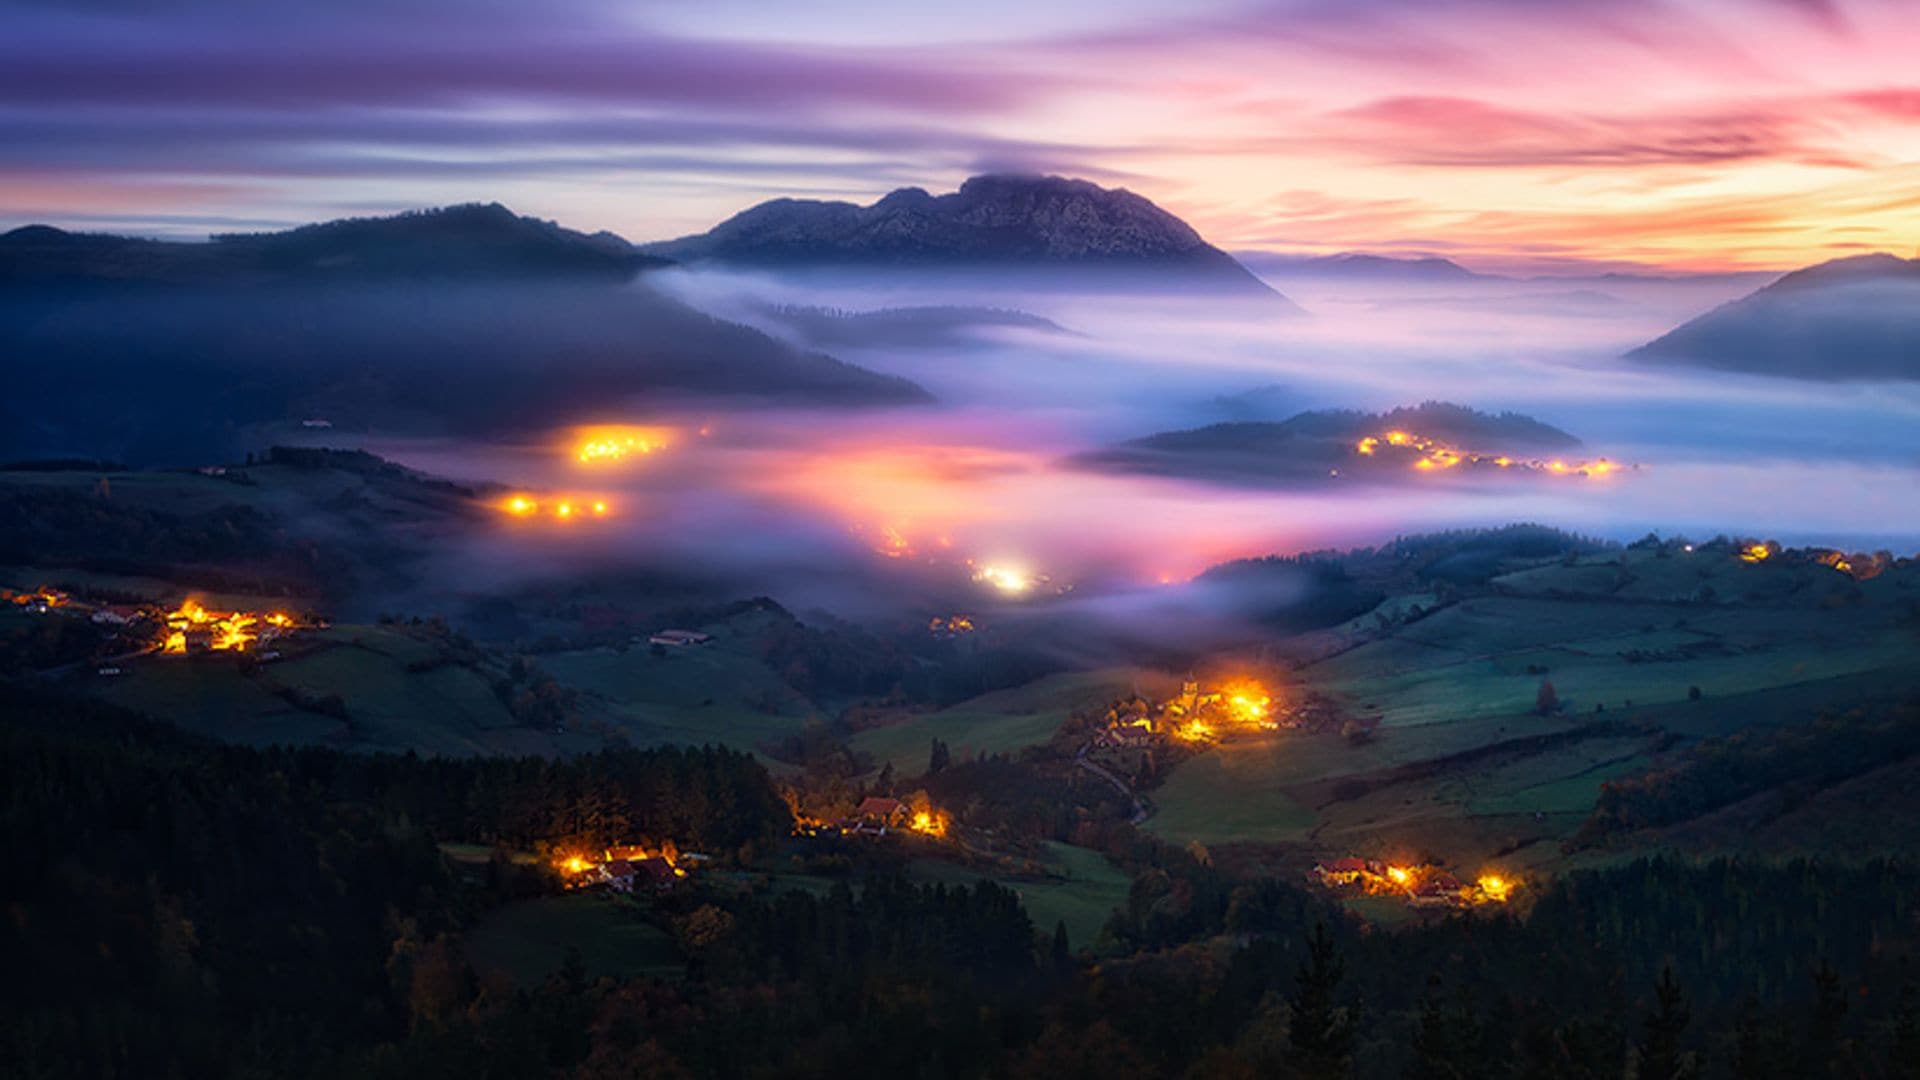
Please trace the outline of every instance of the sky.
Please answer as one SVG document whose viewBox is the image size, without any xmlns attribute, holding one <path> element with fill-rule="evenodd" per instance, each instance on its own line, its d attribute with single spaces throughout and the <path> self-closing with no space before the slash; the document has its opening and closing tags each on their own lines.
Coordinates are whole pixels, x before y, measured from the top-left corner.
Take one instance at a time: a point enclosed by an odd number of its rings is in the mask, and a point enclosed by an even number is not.
<svg viewBox="0 0 1920 1080">
<path fill-rule="evenodd" d="M 502 2 L 495 0 L 172 0 L 0 0 L 0 228 L 38 221 L 91 230 L 189 237 L 469 201 L 501 201 L 521 212 L 646 241 L 697 232 L 759 200 L 784 195 L 871 200 L 900 185 L 947 191 L 979 171 L 1037 171 L 1079 176 L 1147 195 L 1229 250 L 1432 252 L 1492 271 L 1628 265 L 1692 271 L 1785 268 L 1875 249 L 1913 255 L 1920 239 L 1920 5 L 1907 0 L 1107 0 L 1099 3 L 698 0 Z"/>
</svg>

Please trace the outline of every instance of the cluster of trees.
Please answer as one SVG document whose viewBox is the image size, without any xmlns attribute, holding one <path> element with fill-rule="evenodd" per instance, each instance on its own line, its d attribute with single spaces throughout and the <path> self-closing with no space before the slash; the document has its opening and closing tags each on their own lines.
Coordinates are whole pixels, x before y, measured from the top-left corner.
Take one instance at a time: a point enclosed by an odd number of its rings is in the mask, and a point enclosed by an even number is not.
<svg viewBox="0 0 1920 1080">
<path fill-rule="evenodd" d="M 78 704 L 54 704 L 10 692 L 0 706 L 0 785 L 7 858 L 0 861 L 0 896 L 11 916 L 0 925 L 0 1071 L 37 1076 L 300 1074 L 324 1069 L 344 1045 L 401 1037 L 406 1031 L 405 992 L 393 986 L 386 965 L 396 948 L 445 935 L 456 926 L 459 900 L 431 835 L 411 823 L 363 804 L 335 802 L 324 790 L 249 752 L 221 750 L 131 724 L 105 710 Z"/>
<path fill-rule="evenodd" d="M 199 581 L 208 586 L 275 593 L 312 586 L 343 570 L 342 562 L 311 545 L 288 542 L 273 516 L 240 502 L 185 511 L 156 508 L 113 497 L 109 481 L 105 480 L 93 489 L 0 484 L 0 563 L 84 568 L 98 571 Z"/>
<path fill-rule="evenodd" d="M 1111 786 L 1056 762 L 1045 768 L 1036 762 L 1039 753 L 1031 750 L 1018 756 L 999 754 L 954 761 L 943 743 L 930 753 L 930 766 L 943 759 L 947 762 L 922 780 L 933 801 L 973 827 L 1015 839 L 1071 841 L 1078 826 L 1096 820 L 1127 820 L 1132 804 Z"/>
<path fill-rule="evenodd" d="M 263 751 L 204 743 L 104 706 L 0 686 L 0 820 L 10 848 L 0 867 L 0 970 L 0 1073 L 53 1076 L 353 1075 L 348 1058 L 409 1039 L 425 1016 L 440 1017 L 471 979 L 460 957 L 457 934 L 488 900 L 454 878 L 438 845 L 446 840 L 524 844 L 665 839 L 731 851 L 784 833 L 787 812 L 757 761 L 726 750 L 612 751 L 562 762 L 537 759 L 455 760 L 353 755 L 318 749 Z"/>
<path fill-rule="evenodd" d="M 1591 814 L 1574 840 L 1577 845 L 1598 845 L 1617 834 L 1682 822 L 1763 792 L 1776 792 L 1788 800 L 1920 753 L 1920 699 L 1864 706 L 1803 725 L 1745 731 L 1729 737 L 1702 741 L 1663 765 L 1605 784 Z"/>
<path fill-rule="evenodd" d="M 264 767 L 280 769 L 318 786 L 332 798 L 370 806 L 420 825 L 439 839 L 516 848 L 598 848 L 619 843 L 672 841 L 685 848 L 726 854 L 767 845 L 786 834 L 792 817 L 762 765 L 749 754 L 720 747 L 640 749 L 616 748 L 560 760 L 538 757 L 469 759 L 421 758 L 411 755 L 348 755 L 312 748 L 257 752 Z"/>
<path fill-rule="evenodd" d="M 437 846 L 453 840 L 521 847 L 652 839 L 749 856 L 784 833 L 788 810 L 756 761 L 731 750 L 617 750 L 570 759 L 454 760 L 218 747 L 103 708 L 0 687 L 0 818 L 12 843 L 1 869 L 0 1069 L 31 1075 L 361 1076 L 862 1075 L 1441 1077 L 1911 1076 L 1920 1058 L 1920 869 L 1893 861 L 1848 865 L 1647 860 L 1543 882 L 1524 915 L 1465 913 L 1387 933 L 1363 929 L 1317 892 L 1218 864 L 1204 848 L 1174 849 L 1132 829 L 1123 809 L 994 826 L 1063 835 L 1109 852 L 1135 882 L 1105 931 L 1099 964 L 1070 955 L 1064 932 L 1035 926 L 1016 893 L 988 883 L 956 888 L 905 882 L 873 856 L 859 882 L 763 896 L 702 881 L 653 909 L 683 950 L 684 976 L 590 979 L 572 962 L 541 985 L 515 987 L 470 967 L 461 943 L 466 927 L 519 883 L 461 880 Z M 1042 773 L 1017 760 L 952 761 L 925 779 L 949 798 L 1004 799 L 1015 819 Z"/>
<path fill-rule="evenodd" d="M 1653 860 L 1573 875 L 1549 886 L 1526 917 L 1466 915 L 1390 933 L 1364 933 L 1282 882 L 1214 889 L 1204 864 L 1167 868 L 1175 884 L 1130 903 L 1129 920 L 1148 925 L 1179 896 L 1202 935 L 1226 928 L 1244 946 L 1225 951 L 1196 943 L 1139 950 L 1079 986 L 1105 1023 L 1100 1058 L 1139 1063 L 1138 1074 L 1460 1077 L 1911 1076 L 1920 1062 L 1920 1011 L 1914 1003 L 1920 871 L 1891 862 L 1844 868 L 1799 862 L 1773 866 Z M 1301 920 L 1328 919 L 1325 933 L 1303 930 Z"/>
<path fill-rule="evenodd" d="M 105 636 L 99 628 L 82 619 L 18 614 L 0 607 L 0 676 L 25 674 L 86 660 L 104 644 Z"/>
<path fill-rule="evenodd" d="M 259 554 L 274 539 L 273 521 L 267 514 L 244 504 L 231 503 L 190 514 L 163 511 L 113 497 L 109 480 L 94 488 L 0 485 L 0 560 L 32 562 L 56 558 L 72 563 L 111 560 L 148 566 L 176 562 L 229 561 Z"/>
<path fill-rule="evenodd" d="M 911 884 L 893 876 L 876 876 L 817 895 L 792 890 L 770 899 L 740 898 L 700 905 L 679 922 L 691 958 L 684 978 L 588 981 L 575 965 L 537 987 L 505 993 L 468 977 L 445 980 L 454 991 L 418 1014 L 407 1038 L 375 1047 L 353 1064 L 354 1075 L 378 1077 L 677 1076 L 977 1076 L 1005 1070 L 1039 1034 L 1041 1009 L 1076 977 L 1070 958 L 1034 930 L 1015 893 L 988 882 L 966 887 Z"/>
</svg>

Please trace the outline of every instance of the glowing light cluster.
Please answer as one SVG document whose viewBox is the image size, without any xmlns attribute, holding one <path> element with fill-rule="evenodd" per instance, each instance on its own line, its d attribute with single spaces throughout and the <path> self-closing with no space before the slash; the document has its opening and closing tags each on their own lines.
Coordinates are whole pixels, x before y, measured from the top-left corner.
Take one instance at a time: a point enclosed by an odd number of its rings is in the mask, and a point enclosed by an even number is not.
<svg viewBox="0 0 1920 1080">
<path fill-rule="evenodd" d="M 253 613 L 212 611 L 191 598 L 163 617 L 169 631 L 162 645 L 162 652 L 170 654 L 184 654 L 196 643 L 211 651 L 244 651 L 257 642 L 271 638 L 296 627 L 296 619 L 282 612 Z"/>
<path fill-rule="evenodd" d="M 1765 543 L 1754 543 L 1744 547 L 1739 551 L 1741 560 L 1750 564 L 1762 562 L 1771 557 L 1773 553 L 1772 547 Z"/>
<path fill-rule="evenodd" d="M 552 868 L 562 877 L 565 889 L 579 889 L 613 882 L 603 871 L 608 865 L 617 862 L 637 863 L 653 859 L 664 860 L 675 878 L 687 877 L 678 847 L 670 841 L 656 848 L 639 845 L 619 845 L 605 849 L 597 853 L 578 850 L 555 853 L 551 861 Z"/>
<path fill-rule="evenodd" d="M 54 609 L 70 603 L 70 598 L 64 593 L 55 589 L 42 588 L 31 592 L 15 593 L 10 590 L 0 590 L 0 595 L 13 604 L 19 606 L 35 606 Z"/>
<path fill-rule="evenodd" d="M 934 838 L 942 838 L 946 836 L 950 825 L 950 820 L 946 814 L 932 810 L 923 810 L 915 813 L 907 826 L 914 832 Z"/>
<path fill-rule="evenodd" d="M 1036 577 L 1023 570 L 1005 565 L 988 564 L 976 567 L 972 576 L 974 581 L 983 583 L 1007 595 L 1023 595 L 1031 591 L 1036 583 Z"/>
<path fill-rule="evenodd" d="M 932 616 L 928 625 L 929 632 L 936 636 L 951 637 L 971 633 L 976 629 L 974 621 L 969 615 L 954 615 L 947 617 Z"/>
<path fill-rule="evenodd" d="M 1385 863 L 1348 857 L 1315 867 L 1315 872 L 1322 885 L 1335 890 L 1353 890 L 1369 896 L 1398 896 L 1417 906 L 1464 907 L 1507 904 L 1523 883 L 1518 879 L 1494 870 L 1483 871 L 1472 883 L 1463 883 L 1441 867 L 1433 865 Z"/>
<path fill-rule="evenodd" d="M 1105 731 L 1096 740 L 1098 745 L 1138 746 L 1164 738 L 1191 744 L 1201 744 L 1251 729 L 1279 730 L 1284 711 L 1260 682 L 1245 677 L 1228 681 L 1216 689 L 1203 689 L 1198 680 L 1187 680 L 1178 696 L 1154 705 L 1137 696 L 1116 703 L 1106 711 Z"/>
<path fill-rule="evenodd" d="M 1401 430 L 1391 430 L 1380 435 L 1362 438 L 1354 445 L 1355 453 L 1363 457 L 1378 457 L 1384 445 L 1404 452 L 1399 456 L 1411 456 L 1413 469 L 1422 472 L 1433 472 L 1454 469 L 1462 465 L 1491 467 L 1600 479 L 1625 467 L 1606 458 L 1570 462 L 1560 459 L 1545 460 L 1539 459 L 1520 460 L 1506 455 L 1494 455 L 1463 451 L 1436 440 Z"/>
<path fill-rule="evenodd" d="M 574 451 L 575 460 L 582 465 L 607 465 L 621 462 L 631 457 L 650 455 L 669 448 L 671 431 L 665 428 L 616 425 L 588 427 L 577 430 Z"/>
<path fill-rule="evenodd" d="M 1213 727 L 1205 721 L 1197 718 L 1190 718 L 1171 727 L 1171 734 L 1177 739 L 1187 742 L 1203 742 L 1211 740 L 1215 734 Z"/>
<path fill-rule="evenodd" d="M 601 518 L 608 516 L 613 510 L 605 498 L 572 496 L 555 497 L 544 501 L 524 493 L 516 493 L 500 501 L 499 510 L 513 518 L 528 519 L 544 516 L 562 522 L 588 517 Z"/>
<path fill-rule="evenodd" d="M 1243 724 L 1266 726 L 1270 724 L 1270 713 L 1271 699 L 1257 683 L 1244 683 L 1231 688 L 1225 692 L 1225 703 L 1228 714 L 1235 720 Z"/>
</svg>

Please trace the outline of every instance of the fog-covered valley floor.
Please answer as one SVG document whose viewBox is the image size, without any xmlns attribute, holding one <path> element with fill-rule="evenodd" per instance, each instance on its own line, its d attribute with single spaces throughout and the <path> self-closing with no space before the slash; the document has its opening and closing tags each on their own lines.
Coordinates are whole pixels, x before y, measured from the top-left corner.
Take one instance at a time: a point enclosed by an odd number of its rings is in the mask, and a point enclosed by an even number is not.
<svg viewBox="0 0 1920 1080">
<path fill-rule="evenodd" d="M 1306 315 L 1255 302 L 1087 294 L 915 274 L 880 277 L 745 275 L 673 270 L 651 280 L 698 308 L 928 388 L 936 403 L 871 409 L 711 409 L 615 402 L 579 423 L 637 425 L 655 432 L 664 449 L 591 464 L 578 461 L 579 428 L 520 443 L 404 439 L 331 431 L 309 436 L 316 444 L 356 444 L 432 474 L 609 501 L 606 519 L 565 525 L 509 519 L 449 562 L 460 572 L 540 580 L 592 563 L 674 562 L 732 576 L 736 585 L 855 613 L 881 605 L 870 575 L 927 565 L 936 579 L 965 579 L 987 566 L 1021 575 L 1036 593 L 1161 587 L 1231 558 L 1377 543 L 1409 533 L 1530 521 L 1623 542 L 1653 531 L 1704 539 L 1720 534 L 1908 554 L 1920 544 L 1920 454 L 1906 437 L 1920 413 L 1913 385 L 1769 378 L 1653 366 L 1621 355 L 1677 323 L 1755 288 L 1752 278 L 1389 281 L 1277 279 Z M 1427 401 L 1527 415 L 1581 440 L 1566 456 L 1614 463 L 1608 475 L 1400 469 L 1280 483 L 1256 475 L 1152 474 L 1091 467 L 1076 456 L 1157 433 L 1225 423 L 1278 422 L 1308 410 L 1386 411 Z"/>
</svg>

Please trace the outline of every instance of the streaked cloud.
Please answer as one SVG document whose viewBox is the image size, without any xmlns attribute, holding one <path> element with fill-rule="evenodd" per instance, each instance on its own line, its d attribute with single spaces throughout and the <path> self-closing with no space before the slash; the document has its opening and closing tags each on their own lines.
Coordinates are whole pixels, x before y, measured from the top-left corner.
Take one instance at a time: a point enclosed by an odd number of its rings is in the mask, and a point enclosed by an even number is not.
<svg viewBox="0 0 1920 1080">
<path fill-rule="evenodd" d="M 751 4 L 640 6 L 593 0 L 535 6 L 441 0 L 184 0 L 161 11 L 134 2 L 0 2 L 0 221 L 118 222 L 142 232 L 191 232 L 196 221 L 297 222 L 340 212 L 498 198 L 529 212 L 648 239 L 698 229 L 756 199 L 790 193 L 869 199 L 904 183 L 940 189 L 982 169 L 1045 169 L 1127 184 L 1185 215 L 1221 245 L 1465 252 L 1491 263 L 1538 254 L 1704 267 L 1792 265 L 1866 245 L 1910 249 L 1920 147 L 1919 7 L 1871 0 L 1386 0 L 1130 1 L 1100 11 L 1002 3 L 911 8 L 850 0 L 809 0 L 778 10 Z"/>
</svg>

